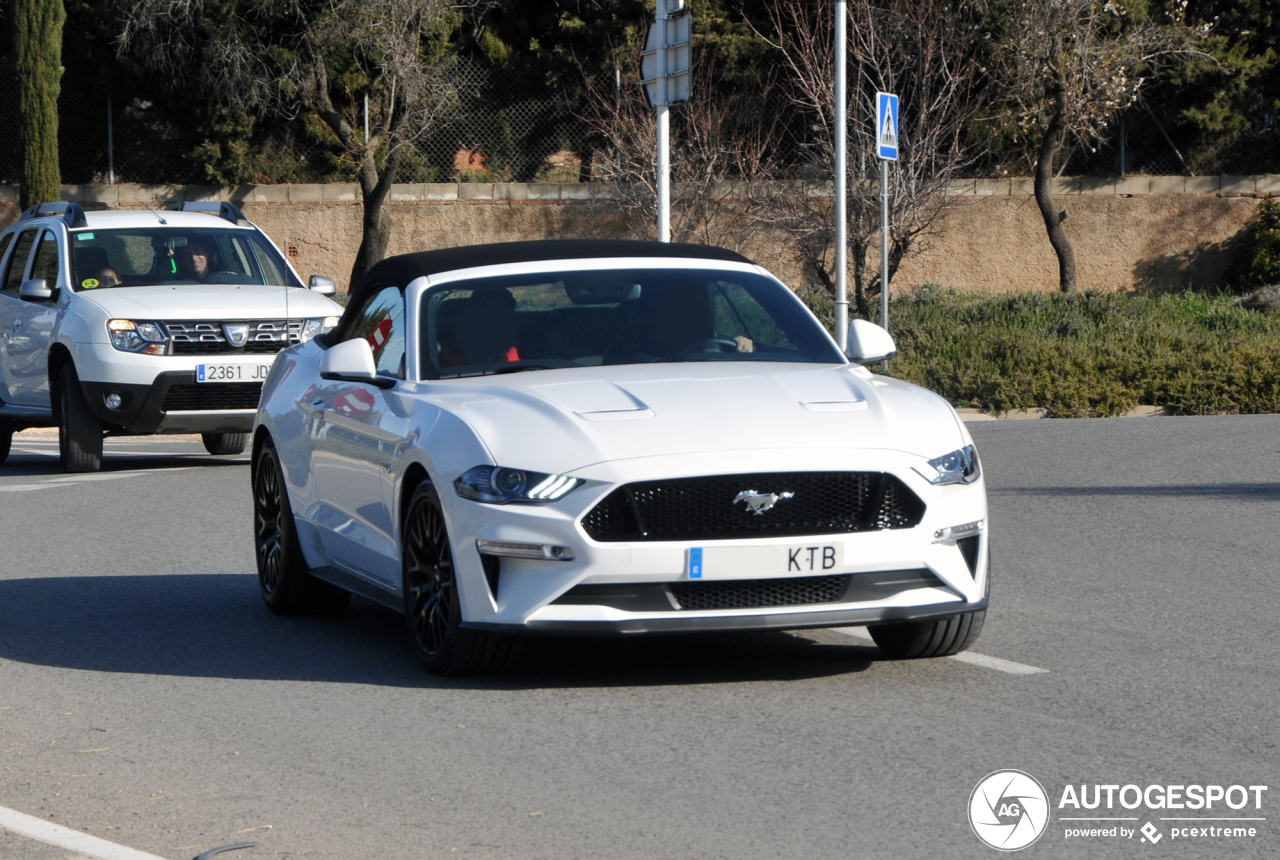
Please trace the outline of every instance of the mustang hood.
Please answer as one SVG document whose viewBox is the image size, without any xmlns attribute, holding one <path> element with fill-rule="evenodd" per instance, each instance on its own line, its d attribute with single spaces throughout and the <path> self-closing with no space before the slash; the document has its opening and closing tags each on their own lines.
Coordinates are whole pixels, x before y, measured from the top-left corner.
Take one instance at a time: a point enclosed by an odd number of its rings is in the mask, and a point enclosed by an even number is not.
<svg viewBox="0 0 1280 860">
<path fill-rule="evenodd" d="M 323 297 L 302 289 L 278 286 L 211 284 L 207 285 L 190 285 L 122 287 L 80 292 L 79 296 L 100 306 L 112 317 L 135 319 L 235 319 L 292 318 L 337 315 L 341 309 Z"/>
<path fill-rule="evenodd" d="M 798 445 L 820 448 L 894 449 L 933 458 L 965 444 L 963 433 L 948 403 L 925 389 L 848 366 L 709 362 L 527 372 L 464 382 L 422 384 L 423 394 L 476 429 L 499 464 L 563 473 L 604 461 L 738 449 L 793 449 Z M 955 428 L 944 436 L 937 428 Z"/>
</svg>

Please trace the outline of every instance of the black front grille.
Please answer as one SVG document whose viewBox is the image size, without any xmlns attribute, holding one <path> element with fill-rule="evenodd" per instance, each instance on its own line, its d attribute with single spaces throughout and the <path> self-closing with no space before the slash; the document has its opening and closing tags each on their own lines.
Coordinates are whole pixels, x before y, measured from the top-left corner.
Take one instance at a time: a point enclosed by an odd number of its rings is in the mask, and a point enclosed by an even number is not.
<svg viewBox="0 0 1280 860">
<path fill-rule="evenodd" d="M 876 472 L 801 472 L 712 476 L 627 484 L 613 491 L 584 517 L 582 524 L 589 536 L 600 542 L 639 541 L 700 540 L 821 535 L 915 527 L 923 517 L 925 504 L 895 476 Z M 789 497 L 779 498 L 771 509 L 758 515 L 749 511 L 746 501 L 734 501 L 746 490 Z"/>
<path fill-rule="evenodd" d="M 682 610 L 708 610 L 753 608 L 831 603 L 841 600 L 849 586 L 851 575 L 825 576 L 752 580 L 710 581 L 704 582 L 683 581 L 670 584 L 670 589 Z"/>
<path fill-rule="evenodd" d="M 182 384 L 173 386 L 168 392 L 161 408 L 165 411 L 205 411 L 257 409 L 261 390 L 261 383 L 207 383 L 205 384 Z"/>
</svg>

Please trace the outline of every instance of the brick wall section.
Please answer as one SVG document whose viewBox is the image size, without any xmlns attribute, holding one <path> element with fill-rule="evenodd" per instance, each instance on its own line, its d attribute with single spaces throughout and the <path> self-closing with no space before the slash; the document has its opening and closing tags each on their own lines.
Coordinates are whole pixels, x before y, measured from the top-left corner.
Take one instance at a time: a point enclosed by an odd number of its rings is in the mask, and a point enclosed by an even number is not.
<svg viewBox="0 0 1280 860">
<path fill-rule="evenodd" d="M 1255 210 L 1258 197 L 1280 196 L 1280 175 L 1195 177 L 1060 178 L 1054 181 L 1054 195 L 1068 214 L 1066 225 L 1076 249 L 1083 288 L 1180 290 L 1188 286 L 1218 286 L 1241 231 Z M 895 292 L 930 282 L 977 293 L 1056 289 L 1057 268 L 1033 199 L 1030 178 L 964 180 L 952 187 L 954 202 L 934 235 L 922 241 L 894 278 Z M 608 194 L 607 186 L 588 184 L 395 184 L 387 205 L 393 225 L 391 253 L 476 243 L 601 234 L 601 212 L 591 201 Z M 325 273 L 344 286 L 360 239 L 359 188 L 354 184 L 319 185 L 175 186 L 63 186 L 63 198 L 95 208 L 144 208 L 179 200 L 214 199 L 234 201 L 284 249 L 303 276 Z M 793 284 L 802 276 L 783 242 L 767 237 L 741 249 Z M 16 187 L 0 185 L 0 223 L 9 224 L 18 216 Z M 829 185 L 810 184 L 811 195 L 829 197 Z M 868 259 L 872 269 L 878 265 L 878 250 Z"/>
</svg>

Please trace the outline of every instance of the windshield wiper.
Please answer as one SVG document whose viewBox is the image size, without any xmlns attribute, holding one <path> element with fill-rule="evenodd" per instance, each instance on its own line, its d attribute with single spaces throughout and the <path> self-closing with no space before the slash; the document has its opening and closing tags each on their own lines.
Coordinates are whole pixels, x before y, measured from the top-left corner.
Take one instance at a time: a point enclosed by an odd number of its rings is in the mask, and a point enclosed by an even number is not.
<svg viewBox="0 0 1280 860">
<path fill-rule="evenodd" d="M 554 369 L 549 366 L 537 364 L 519 364 L 517 365 L 510 365 L 499 368 L 490 372 L 492 375 L 515 373 L 527 370 L 537 370 Z"/>
</svg>

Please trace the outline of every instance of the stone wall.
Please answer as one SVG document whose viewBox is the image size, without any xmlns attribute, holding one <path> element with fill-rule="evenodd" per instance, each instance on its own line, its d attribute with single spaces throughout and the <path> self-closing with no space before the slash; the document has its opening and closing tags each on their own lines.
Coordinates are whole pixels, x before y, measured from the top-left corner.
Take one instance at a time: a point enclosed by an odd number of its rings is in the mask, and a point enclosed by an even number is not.
<svg viewBox="0 0 1280 860">
<path fill-rule="evenodd" d="M 1055 180 L 1055 199 L 1069 215 L 1065 223 L 1076 250 L 1082 288 L 1179 290 L 1189 286 L 1218 286 L 1242 229 L 1256 208 L 1258 198 L 1280 194 L 1280 175 L 1243 177 L 1129 177 L 1121 179 L 1070 178 Z M 930 282 L 965 291 L 996 292 L 1057 289 L 1057 266 L 1033 198 L 1030 179 L 969 180 L 953 187 L 953 203 L 936 230 L 903 264 L 893 284 L 895 292 Z M 591 195 L 608 192 L 599 185 L 465 183 L 394 185 L 386 212 L 392 219 L 391 253 L 487 242 L 594 235 L 611 232 L 607 213 Z M 233 200 L 285 250 L 301 275 L 324 274 L 345 285 L 360 238 L 359 190 L 354 184 L 213 187 L 189 186 L 64 186 L 63 197 L 93 208 L 142 208 L 184 199 Z M 766 236 L 743 250 L 793 284 L 802 276 L 783 241 Z M 0 222 L 6 225 L 18 217 L 16 187 L 0 185 Z M 879 265 L 875 251 L 869 265 Z"/>
</svg>

